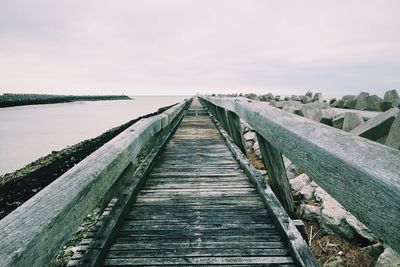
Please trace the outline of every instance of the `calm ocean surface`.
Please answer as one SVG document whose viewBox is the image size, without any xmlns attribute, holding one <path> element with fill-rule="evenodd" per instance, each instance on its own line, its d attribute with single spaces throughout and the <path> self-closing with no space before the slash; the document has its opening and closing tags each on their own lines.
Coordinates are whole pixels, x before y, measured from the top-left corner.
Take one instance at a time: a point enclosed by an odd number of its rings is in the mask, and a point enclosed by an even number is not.
<svg viewBox="0 0 400 267">
<path fill-rule="evenodd" d="M 118 126 L 140 116 L 157 111 L 158 108 L 180 102 L 189 96 L 134 96 L 135 100 L 96 101 L 92 102 L 88 101 L 45 105 L 36 105 L 5 108 L 0 108 L 0 175 L 16 170 L 37 159 L 50 153 L 54 150 L 60 150 L 66 146 L 75 144 L 86 139 L 92 138 L 97 136 L 111 128 Z"/>
</svg>

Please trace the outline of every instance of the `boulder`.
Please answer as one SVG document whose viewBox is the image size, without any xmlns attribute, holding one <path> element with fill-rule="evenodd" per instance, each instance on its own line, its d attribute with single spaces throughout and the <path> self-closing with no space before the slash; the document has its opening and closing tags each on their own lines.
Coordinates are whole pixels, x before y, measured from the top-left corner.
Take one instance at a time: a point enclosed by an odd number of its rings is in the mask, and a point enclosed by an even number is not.
<svg viewBox="0 0 400 267">
<path fill-rule="evenodd" d="M 308 96 L 311 100 L 313 96 L 313 93 L 310 91 L 307 91 L 305 95 L 306 96 Z"/>
<path fill-rule="evenodd" d="M 381 255 L 384 250 L 384 246 L 381 243 L 378 243 L 368 246 L 362 248 L 361 250 L 365 252 L 369 255 L 375 259 L 376 259 Z"/>
<path fill-rule="evenodd" d="M 338 102 L 336 98 L 333 98 L 329 100 L 329 106 L 332 107 L 337 107 Z"/>
<path fill-rule="evenodd" d="M 322 118 L 321 107 L 320 109 L 316 103 L 309 103 L 303 105 L 297 114 L 298 114 L 304 117 L 311 119 L 315 121 L 320 122 Z"/>
<path fill-rule="evenodd" d="M 344 106 L 345 100 L 342 99 L 337 102 L 337 106 L 335 107 L 339 108 L 343 108 Z"/>
<path fill-rule="evenodd" d="M 349 132 L 364 122 L 364 121 L 360 114 L 352 112 L 346 112 L 344 116 L 343 126 L 342 130 Z"/>
<path fill-rule="evenodd" d="M 281 101 L 272 100 L 269 102 L 271 106 L 281 109 L 282 109 L 282 108 L 283 105 Z"/>
<path fill-rule="evenodd" d="M 386 92 L 382 101 L 382 107 L 384 111 L 385 111 L 393 107 L 393 102 L 400 100 L 399 94 L 398 94 L 396 90 L 391 90 Z"/>
<path fill-rule="evenodd" d="M 350 100 L 354 100 L 355 101 L 356 100 L 356 96 L 354 95 L 344 95 L 342 98 L 343 101 Z"/>
<path fill-rule="evenodd" d="M 251 148 L 254 144 L 254 141 L 253 140 L 249 140 L 245 142 L 246 144 L 246 149 L 247 149 Z"/>
<path fill-rule="evenodd" d="M 396 267 L 400 266 L 400 254 L 389 247 L 387 247 L 384 251 L 379 257 L 376 263 L 375 267 Z"/>
<path fill-rule="evenodd" d="M 321 109 L 321 111 L 322 117 L 320 122 L 327 125 L 332 126 L 332 121 L 336 114 L 332 109 Z"/>
<path fill-rule="evenodd" d="M 343 113 L 335 115 L 332 119 L 332 126 L 338 129 L 342 129 L 343 128 L 344 114 L 345 113 Z"/>
<path fill-rule="evenodd" d="M 249 131 L 245 133 L 244 136 L 245 141 L 253 141 L 253 144 L 256 140 L 256 133 L 252 131 Z"/>
<path fill-rule="evenodd" d="M 392 102 L 392 107 L 394 108 L 395 107 L 400 108 L 400 100 L 396 100 Z"/>
<path fill-rule="evenodd" d="M 253 144 L 253 149 L 256 150 L 260 150 L 259 144 L 258 141 L 254 141 L 256 142 Z"/>
<path fill-rule="evenodd" d="M 400 113 L 399 111 L 393 123 L 392 124 L 386 139 L 385 144 L 386 145 L 396 149 L 400 149 Z M 398 108 L 393 108 L 396 109 Z"/>
<path fill-rule="evenodd" d="M 354 100 L 344 100 L 343 107 L 343 108 L 350 109 L 354 109 L 355 107 L 356 101 Z"/>
<path fill-rule="evenodd" d="M 373 104 L 374 102 L 374 107 L 376 111 L 382 111 L 382 100 L 379 96 L 375 95 L 371 95 L 370 97 L 371 97 Z"/>
<path fill-rule="evenodd" d="M 280 95 L 276 95 L 275 97 L 275 101 L 280 101 L 281 99 Z"/>
<path fill-rule="evenodd" d="M 369 94 L 365 92 L 362 92 L 357 96 L 356 101 L 355 109 L 362 110 L 367 110 L 367 104 L 368 106 L 367 99 L 369 98 Z"/>
<path fill-rule="evenodd" d="M 318 93 L 315 93 L 313 97 L 313 100 L 314 102 L 319 101 L 317 102 L 324 100 L 322 99 L 322 95 L 319 91 Z"/>
<path fill-rule="evenodd" d="M 344 237 L 348 239 L 352 239 L 354 237 L 354 233 L 352 229 L 348 224 L 346 220 L 347 214 L 346 210 L 345 210 L 333 199 L 329 201 L 324 201 L 322 205 L 321 215 L 319 221 L 324 232 L 330 234 L 337 234 Z"/>
<path fill-rule="evenodd" d="M 320 218 L 321 211 L 321 207 L 315 205 L 305 204 L 300 204 L 297 210 L 297 214 L 301 217 L 300 218 L 307 220 L 318 220 L 319 216 Z"/>
<path fill-rule="evenodd" d="M 305 104 L 310 103 L 312 102 L 312 98 L 306 95 L 307 96 L 305 96 L 301 99 L 301 103 Z"/>
<path fill-rule="evenodd" d="M 299 192 L 300 191 L 306 186 L 310 184 L 311 180 L 306 174 L 302 174 L 291 180 L 289 182 L 291 186 L 292 189 Z"/>
<path fill-rule="evenodd" d="M 254 154 L 260 159 L 262 159 L 262 157 L 260 149 L 259 148 L 256 150 L 254 150 Z"/>
<path fill-rule="evenodd" d="M 300 110 L 303 105 L 303 104 L 297 101 L 283 101 L 278 103 L 282 103 L 282 110 L 289 111 L 287 112 L 295 113 L 295 112 Z"/>
<path fill-rule="evenodd" d="M 372 118 L 365 122 L 361 124 L 352 130 L 351 129 L 350 133 L 375 141 L 379 139 L 387 136 L 396 117 L 400 114 L 400 110 L 397 108 L 393 108 Z"/>
<path fill-rule="evenodd" d="M 299 97 L 296 95 L 292 95 L 290 98 L 291 101 L 299 101 Z"/>
<path fill-rule="evenodd" d="M 285 96 L 284 99 L 285 101 L 289 101 L 290 99 L 290 97 L 289 96 Z"/>
</svg>

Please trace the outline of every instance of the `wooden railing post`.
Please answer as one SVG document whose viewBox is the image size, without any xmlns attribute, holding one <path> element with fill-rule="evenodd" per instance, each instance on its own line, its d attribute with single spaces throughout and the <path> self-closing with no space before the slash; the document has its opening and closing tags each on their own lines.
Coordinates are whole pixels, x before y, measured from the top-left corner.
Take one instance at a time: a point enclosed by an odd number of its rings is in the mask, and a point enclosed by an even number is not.
<svg viewBox="0 0 400 267">
<path fill-rule="evenodd" d="M 228 127 L 227 117 L 226 114 L 225 109 L 220 107 L 216 106 L 216 110 L 217 118 L 222 127 L 227 131 L 230 136 L 231 136 L 231 134 Z"/>
<path fill-rule="evenodd" d="M 272 189 L 290 217 L 294 219 L 295 211 L 294 200 L 292 195 L 285 168 L 281 153 L 266 140 L 262 136 L 257 133 L 257 138 L 262 156 L 262 160 L 267 170 L 268 175 L 271 186 Z"/>
<path fill-rule="evenodd" d="M 248 154 L 246 152 L 246 148 L 244 139 L 242 133 L 242 128 L 240 123 L 240 119 L 237 114 L 234 113 L 230 111 L 226 110 L 227 121 L 228 123 L 228 127 L 230 131 L 230 135 L 236 144 L 244 154 Z"/>
</svg>

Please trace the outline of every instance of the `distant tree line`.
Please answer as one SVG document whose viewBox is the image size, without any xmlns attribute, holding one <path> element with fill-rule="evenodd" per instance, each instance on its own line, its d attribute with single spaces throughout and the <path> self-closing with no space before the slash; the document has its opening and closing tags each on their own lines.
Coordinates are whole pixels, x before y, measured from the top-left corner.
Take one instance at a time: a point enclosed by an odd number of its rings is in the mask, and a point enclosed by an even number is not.
<svg viewBox="0 0 400 267">
<path fill-rule="evenodd" d="M 5 93 L 2 95 L 0 95 L 0 107 L 7 107 L 24 105 L 47 104 L 68 102 L 79 101 L 88 101 L 111 100 L 121 100 L 132 99 L 125 95 L 96 95 L 98 96 L 90 95 L 79 95 L 81 96 L 73 95 L 59 95 L 37 94 L 21 94 Z"/>
</svg>

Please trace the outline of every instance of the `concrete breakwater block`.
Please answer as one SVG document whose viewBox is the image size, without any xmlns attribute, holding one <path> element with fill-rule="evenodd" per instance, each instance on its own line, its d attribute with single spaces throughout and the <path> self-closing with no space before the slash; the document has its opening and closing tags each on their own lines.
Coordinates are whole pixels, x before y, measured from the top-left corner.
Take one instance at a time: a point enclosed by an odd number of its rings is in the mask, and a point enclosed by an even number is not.
<svg viewBox="0 0 400 267">
<path fill-rule="evenodd" d="M 357 135 L 375 141 L 379 139 L 385 138 L 388 134 L 396 117 L 398 117 L 400 110 L 397 108 L 393 108 L 375 117 L 370 119 L 366 122 L 361 124 L 357 127 L 350 131 L 352 134 Z M 395 134 L 392 134 L 394 140 L 395 138 Z"/>
<path fill-rule="evenodd" d="M 342 130 L 349 132 L 364 122 L 364 121 L 360 114 L 352 112 L 346 112 L 344 116 L 344 118 Z"/>
</svg>

